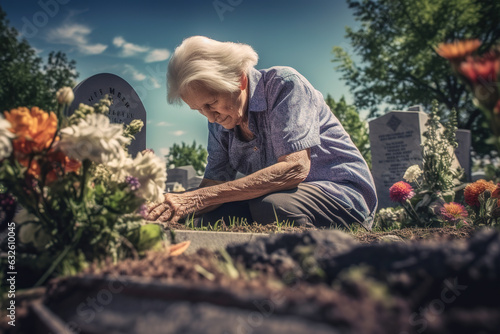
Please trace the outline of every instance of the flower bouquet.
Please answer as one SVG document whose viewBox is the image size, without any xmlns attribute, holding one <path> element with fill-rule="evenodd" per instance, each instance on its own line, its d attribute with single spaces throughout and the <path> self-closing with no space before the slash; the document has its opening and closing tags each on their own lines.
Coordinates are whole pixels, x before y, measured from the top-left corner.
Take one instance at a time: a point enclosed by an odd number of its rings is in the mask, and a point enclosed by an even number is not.
<svg viewBox="0 0 500 334">
<path fill-rule="evenodd" d="M 74 274 L 90 263 L 110 257 L 115 261 L 132 256 L 138 256 L 147 249 L 163 247 L 164 236 L 161 227 L 155 224 L 146 224 L 142 215 L 146 209 L 146 203 L 162 200 L 166 172 L 165 163 L 151 152 L 138 153 L 134 159 L 128 154 L 127 145 L 143 125 L 141 121 L 133 121 L 127 126 L 112 124 L 107 116 L 111 102 L 107 97 L 93 106 L 81 104 L 72 116 L 64 117 L 64 110 L 73 100 L 73 91 L 67 87 L 57 92 L 59 107 L 56 113 L 44 111 L 37 107 L 27 108 L 21 107 L 6 111 L 0 117 L 0 197 L 3 213 L 3 224 L 15 225 L 17 231 L 16 270 L 26 270 L 33 279 L 25 285 L 41 285 L 51 276 Z"/>
<path fill-rule="evenodd" d="M 407 221 L 405 225 L 415 225 L 420 227 L 433 226 L 440 226 L 444 221 L 451 222 L 442 215 L 443 208 L 452 207 L 448 204 L 454 200 L 456 190 L 460 188 L 463 172 L 462 168 L 455 168 L 453 164 L 453 149 L 457 147 L 455 135 L 456 131 L 456 114 L 453 109 L 445 125 L 441 127 L 437 101 L 433 101 L 433 106 L 426 124 L 427 128 L 423 135 L 425 139 L 422 145 L 422 166 L 414 165 L 409 167 L 403 175 L 404 181 L 399 181 L 390 187 L 389 192 L 391 201 L 399 203 L 405 209 Z"/>
</svg>

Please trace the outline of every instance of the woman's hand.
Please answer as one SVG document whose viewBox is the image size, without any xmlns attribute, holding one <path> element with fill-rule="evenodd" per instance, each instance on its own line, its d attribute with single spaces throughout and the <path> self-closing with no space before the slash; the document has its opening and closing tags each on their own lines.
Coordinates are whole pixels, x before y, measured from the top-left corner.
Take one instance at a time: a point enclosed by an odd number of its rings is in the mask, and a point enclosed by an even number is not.
<svg viewBox="0 0 500 334">
<path fill-rule="evenodd" d="M 164 201 L 161 203 L 152 205 L 148 209 L 148 213 L 147 220 L 154 220 L 176 222 L 187 215 L 195 212 L 202 208 L 201 203 L 196 195 L 189 192 L 180 194 L 166 193 Z"/>
</svg>

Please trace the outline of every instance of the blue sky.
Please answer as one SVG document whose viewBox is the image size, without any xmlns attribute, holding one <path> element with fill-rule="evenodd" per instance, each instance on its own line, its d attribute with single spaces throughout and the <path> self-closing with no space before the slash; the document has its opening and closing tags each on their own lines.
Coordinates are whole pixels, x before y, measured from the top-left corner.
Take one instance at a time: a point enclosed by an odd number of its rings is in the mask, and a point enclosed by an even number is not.
<svg viewBox="0 0 500 334">
<path fill-rule="evenodd" d="M 52 51 L 62 51 L 77 62 L 78 82 L 95 74 L 106 72 L 115 74 L 125 79 L 136 89 L 147 111 L 147 146 L 161 156 L 175 143 L 185 142 L 189 144 L 194 140 L 205 147 L 207 138 L 206 119 L 186 106 L 173 106 L 166 103 L 165 74 L 169 56 L 184 38 L 194 35 L 203 35 L 217 40 L 249 43 L 259 54 L 258 69 L 278 65 L 292 66 L 305 76 L 325 97 L 329 92 L 337 101 L 343 94 L 348 102 L 352 102 L 350 93 L 335 71 L 331 51 L 333 46 L 341 46 L 350 51 L 350 46 L 345 38 L 345 26 L 355 27 L 357 23 L 344 0 L 189 0 L 140 1 L 122 0 L 87 1 L 65 0 L 44 0 L 36 1 L 4 0 L 0 3 L 10 22 L 37 51 L 44 58 Z"/>
</svg>

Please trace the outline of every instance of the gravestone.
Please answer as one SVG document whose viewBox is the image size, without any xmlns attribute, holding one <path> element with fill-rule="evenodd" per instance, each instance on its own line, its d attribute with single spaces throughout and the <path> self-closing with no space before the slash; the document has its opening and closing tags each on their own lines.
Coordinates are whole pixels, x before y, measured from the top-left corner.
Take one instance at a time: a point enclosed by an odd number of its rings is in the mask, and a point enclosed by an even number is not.
<svg viewBox="0 0 500 334">
<path fill-rule="evenodd" d="M 112 104 L 110 108 L 108 117 L 112 123 L 128 124 L 135 119 L 139 119 L 143 121 L 144 125 L 141 131 L 135 135 L 135 139 L 131 143 L 129 147 L 129 153 L 133 156 L 146 148 L 146 111 L 139 97 L 130 84 L 120 77 L 116 75 L 108 73 L 101 73 L 88 78 L 77 85 L 74 89 L 75 98 L 69 109 L 69 116 L 78 108 L 80 102 L 92 106 L 108 94 L 112 99 Z"/>
<path fill-rule="evenodd" d="M 389 199 L 389 188 L 395 183 L 403 180 L 403 176 L 408 167 L 412 165 L 418 165 L 422 168 L 422 149 L 421 145 L 425 140 L 424 134 L 429 116 L 419 106 L 410 111 L 392 111 L 374 120 L 369 123 L 369 130 L 372 159 L 372 173 L 377 191 L 379 203 L 379 209 L 397 205 Z M 464 145 L 457 148 L 457 152 L 465 156 L 465 150 L 470 148 L 470 142 L 467 146 L 464 140 L 458 143 Z M 460 166 L 459 160 L 456 157 L 452 165 L 456 168 Z"/>
<path fill-rule="evenodd" d="M 422 167 L 422 158 L 421 145 L 426 123 L 428 119 L 428 115 L 421 111 L 393 111 L 374 120 L 369 123 L 369 129 L 372 160 L 372 173 L 377 191 L 379 203 L 379 209 L 394 206 L 395 203 L 391 202 L 389 196 L 389 188 L 395 183 L 402 180 L 404 173 L 409 166 L 417 164 Z"/>
<path fill-rule="evenodd" d="M 167 174 L 168 174 L 167 181 L 167 186 L 172 186 L 176 182 L 181 184 L 186 190 L 198 187 L 201 181 L 202 177 L 198 176 L 193 166 L 189 165 L 170 169 L 168 169 Z"/>
</svg>

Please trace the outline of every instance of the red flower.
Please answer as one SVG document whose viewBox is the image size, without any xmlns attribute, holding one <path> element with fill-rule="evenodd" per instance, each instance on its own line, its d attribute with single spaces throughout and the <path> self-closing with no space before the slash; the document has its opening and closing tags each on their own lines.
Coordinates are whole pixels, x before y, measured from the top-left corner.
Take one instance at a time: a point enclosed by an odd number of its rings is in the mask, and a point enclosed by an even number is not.
<svg viewBox="0 0 500 334">
<path fill-rule="evenodd" d="M 490 83 L 495 83 L 500 69 L 500 58 L 494 53 L 489 53 L 481 58 L 473 57 L 467 57 L 466 61 L 461 63 L 458 69 L 458 71 L 468 79 L 473 85 L 478 83 L 484 85 Z"/>
<path fill-rule="evenodd" d="M 390 198 L 392 201 L 401 203 L 412 198 L 415 194 L 411 185 L 403 181 L 399 181 L 392 186 L 390 187 L 389 192 Z"/>
<path fill-rule="evenodd" d="M 462 220 L 468 216 L 468 212 L 466 210 L 464 206 L 455 202 L 450 202 L 452 203 L 447 203 L 443 204 L 443 206 L 440 211 L 441 213 L 442 218 L 448 222 L 454 223 Z"/>
<path fill-rule="evenodd" d="M 496 188 L 496 186 L 493 182 L 484 180 L 485 179 L 481 179 L 477 181 L 466 186 L 464 193 L 465 202 L 470 206 L 474 206 L 478 207 L 480 204 L 478 198 L 483 192 L 487 190 L 493 193 Z"/>
</svg>

